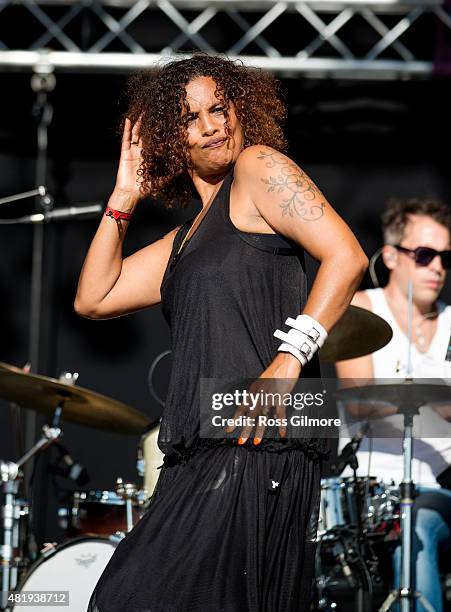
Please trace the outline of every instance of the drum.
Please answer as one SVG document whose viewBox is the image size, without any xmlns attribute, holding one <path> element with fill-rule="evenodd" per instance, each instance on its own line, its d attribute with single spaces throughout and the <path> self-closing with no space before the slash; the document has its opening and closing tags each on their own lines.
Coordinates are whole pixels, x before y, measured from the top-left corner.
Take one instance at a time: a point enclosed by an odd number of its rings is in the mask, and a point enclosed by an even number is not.
<svg viewBox="0 0 451 612">
<path fill-rule="evenodd" d="M 319 537 L 336 526 L 345 525 L 345 519 L 343 510 L 342 489 L 343 479 L 335 478 L 327 478 L 321 480 L 321 495 L 319 519 L 318 530 Z"/>
<path fill-rule="evenodd" d="M 151 429 L 142 437 L 140 452 L 142 457 L 138 463 L 138 470 L 144 478 L 144 489 L 149 499 L 153 493 L 161 470 L 157 469 L 162 466 L 164 455 L 157 445 L 159 430 L 159 424 Z"/>
<path fill-rule="evenodd" d="M 315 594 L 314 610 L 333 610 L 342 611 L 362 609 L 367 610 L 379 610 L 392 583 L 391 569 L 393 541 L 399 538 L 399 490 L 393 486 L 388 486 L 374 478 L 359 478 L 355 479 L 351 478 L 328 478 L 321 481 L 320 513 L 317 538 Z M 362 599 L 363 595 L 359 585 L 366 584 L 369 578 L 371 582 L 373 605 Z M 360 517 L 362 534 L 357 528 Z"/>
<path fill-rule="evenodd" d="M 373 535 L 382 535 L 391 540 L 396 539 L 400 533 L 400 496 L 399 487 L 392 485 L 386 485 L 382 482 L 378 482 L 370 489 L 370 493 L 366 498 L 366 504 L 364 508 L 364 524 L 366 525 L 367 533 Z"/>
<path fill-rule="evenodd" d="M 396 488 L 387 486 L 372 477 L 366 478 L 358 477 L 356 482 L 351 478 L 329 478 L 321 480 L 321 492 L 320 511 L 318 529 L 318 538 L 331 530 L 343 527 L 357 527 L 359 515 L 365 533 L 382 534 L 398 517 L 399 494 Z"/>
<path fill-rule="evenodd" d="M 66 532 L 69 538 L 85 535 L 112 535 L 119 532 L 127 533 L 127 521 L 126 504 L 123 498 L 113 491 L 75 491 L 67 507 L 60 508 L 58 512 L 59 518 L 59 524 Z M 140 513 L 137 501 L 132 501 L 133 525 L 140 519 Z"/>
<path fill-rule="evenodd" d="M 82 612 L 86 610 L 92 593 L 96 584 L 113 553 L 117 544 L 118 540 L 103 538 L 86 537 L 73 540 L 57 546 L 43 555 L 30 569 L 20 586 L 16 591 L 18 603 L 13 605 L 14 612 L 29 612 L 30 604 L 21 605 L 20 600 L 21 594 L 25 599 L 28 592 L 50 592 L 54 594 L 54 598 L 47 606 L 40 604 L 43 609 L 65 612 Z M 68 595 L 68 601 L 66 596 L 61 593 L 66 591 Z"/>
</svg>

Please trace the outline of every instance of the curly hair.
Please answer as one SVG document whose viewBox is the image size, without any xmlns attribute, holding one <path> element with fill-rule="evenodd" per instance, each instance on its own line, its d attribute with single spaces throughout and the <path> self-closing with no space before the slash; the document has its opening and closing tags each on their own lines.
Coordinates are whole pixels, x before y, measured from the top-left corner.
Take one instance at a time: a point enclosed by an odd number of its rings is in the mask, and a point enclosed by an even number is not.
<svg viewBox="0 0 451 612">
<path fill-rule="evenodd" d="M 411 198 L 406 200 L 398 199 L 391 199 L 387 204 L 386 210 L 382 216 L 383 235 L 385 244 L 391 245 L 395 245 L 400 243 L 404 237 L 410 215 L 415 215 L 431 217 L 433 220 L 447 228 L 451 235 L 451 209 L 446 203 L 436 199 L 430 198 L 421 199 L 415 198 Z"/>
<path fill-rule="evenodd" d="M 281 126 L 286 117 L 286 107 L 280 98 L 279 83 L 274 77 L 260 70 L 248 68 L 238 61 L 233 61 L 223 57 L 196 54 L 189 59 L 173 60 L 159 67 L 137 73 L 128 81 L 127 94 L 129 107 L 123 118 L 128 117 L 133 123 L 142 115 L 140 134 L 143 144 L 142 156 L 143 160 L 139 170 L 142 192 L 151 197 L 161 199 L 169 208 L 177 201 L 184 207 L 193 195 L 193 185 L 190 177 L 191 161 L 188 153 L 186 128 L 181 118 L 188 106 L 185 87 L 191 80 L 203 76 L 212 77 L 216 84 L 216 96 L 223 101 L 225 109 L 226 131 L 228 131 L 228 110 L 232 102 L 243 131 L 245 148 L 257 144 L 264 144 L 282 152 L 286 150 L 286 142 Z"/>
</svg>

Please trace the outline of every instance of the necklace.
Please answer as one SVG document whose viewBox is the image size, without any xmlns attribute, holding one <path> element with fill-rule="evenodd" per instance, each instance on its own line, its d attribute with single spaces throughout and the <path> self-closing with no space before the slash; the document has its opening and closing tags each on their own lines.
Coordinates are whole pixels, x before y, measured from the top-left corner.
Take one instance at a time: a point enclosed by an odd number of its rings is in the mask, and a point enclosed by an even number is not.
<svg viewBox="0 0 451 612">
<path fill-rule="evenodd" d="M 200 219 L 198 226 L 200 225 L 200 221 L 205 217 L 207 213 L 223 182 L 222 180 L 218 185 L 213 192 L 204 208 L 197 214 L 192 224 L 184 238 L 176 254 L 179 255 L 184 245 L 189 238 L 191 238 L 194 232 L 192 231 L 197 221 Z M 197 228 L 194 229 L 197 231 Z"/>
<path fill-rule="evenodd" d="M 428 330 L 426 333 L 421 329 L 426 320 L 431 322 L 437 317 L 438 313 L 435 306 L 433 310 L 422 315 L 419 321 L 412 321 L 412 328 L 414 333 L 412 339 L 419 351 L 423 353 L 427 352 L 427 342 L 432 340 L 432 333 L 433 327 L 428 325 Z M 401 324 L 401 328 L 404 329 L 404 322 L 406 319 L 406 314 L 403 309 L 396 304 L 386 295 L 387 300 L 392 311 L 398 314 L 398 320 Z"/>
<path fill-rule="evenodd" d="M 415 324 L 415 334 L 417 339 L 418 347 L 421 353 L 426 351 L 426 338 L 421 329 L 422 326 L 427 319 L 431 319 L 436 318 L 437 314 L 435 310 L 425 314 L 422 318 L 420 322 Z M 431 329 L 432 332 L 432 328 Z"/>
</svg>

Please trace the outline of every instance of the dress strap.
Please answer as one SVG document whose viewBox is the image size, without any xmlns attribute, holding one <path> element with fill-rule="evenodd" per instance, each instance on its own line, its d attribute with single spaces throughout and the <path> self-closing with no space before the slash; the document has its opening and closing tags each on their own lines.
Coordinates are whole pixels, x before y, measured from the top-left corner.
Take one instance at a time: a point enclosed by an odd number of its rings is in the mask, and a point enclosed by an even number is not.
<svg viewBox="0 0 451 612">
<path fill-rule="evenodd" d="M 278 234 L 266 233 L 246 232 L 238 229 L 233 223 L 230 216 L 230 195 L 234 174 L 234 168 L 232 168 L 227 175 L 218 195 L 220 200 L 219 205 L 222 218 L 228 227 L 242 240 L 251 246 L 261 251 L 264 251 L 276 255 L 299 255 L 304 251 L 295 243 Z"/>
</svg>

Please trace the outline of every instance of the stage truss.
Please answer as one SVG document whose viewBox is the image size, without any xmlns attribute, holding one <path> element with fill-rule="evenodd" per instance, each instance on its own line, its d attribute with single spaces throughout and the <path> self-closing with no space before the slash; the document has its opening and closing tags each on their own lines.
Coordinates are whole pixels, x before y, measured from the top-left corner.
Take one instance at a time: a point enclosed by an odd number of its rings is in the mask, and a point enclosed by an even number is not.
<svg viewBox="0 0 451 612">
<path fill-rule="evenodd" d="M 101 0 L 0 0 L 0 69 L 14 69 L 46 71 L 126 71 L 152 65 L 176 53 L 187 53 L 195 49 L 241 58 L 246 63 L 276 72 L 280 75 L 337 78 L 398 78 L 428 77 L 432 72 L 437 52 L 437 39 L 451 36 L 451 13 L 439 0 L 382 0 L 369 2 L 362 0 L 335 1 L 331 0 L 316 0 L 311 2 L 260 0 Z"/>
</svg>

